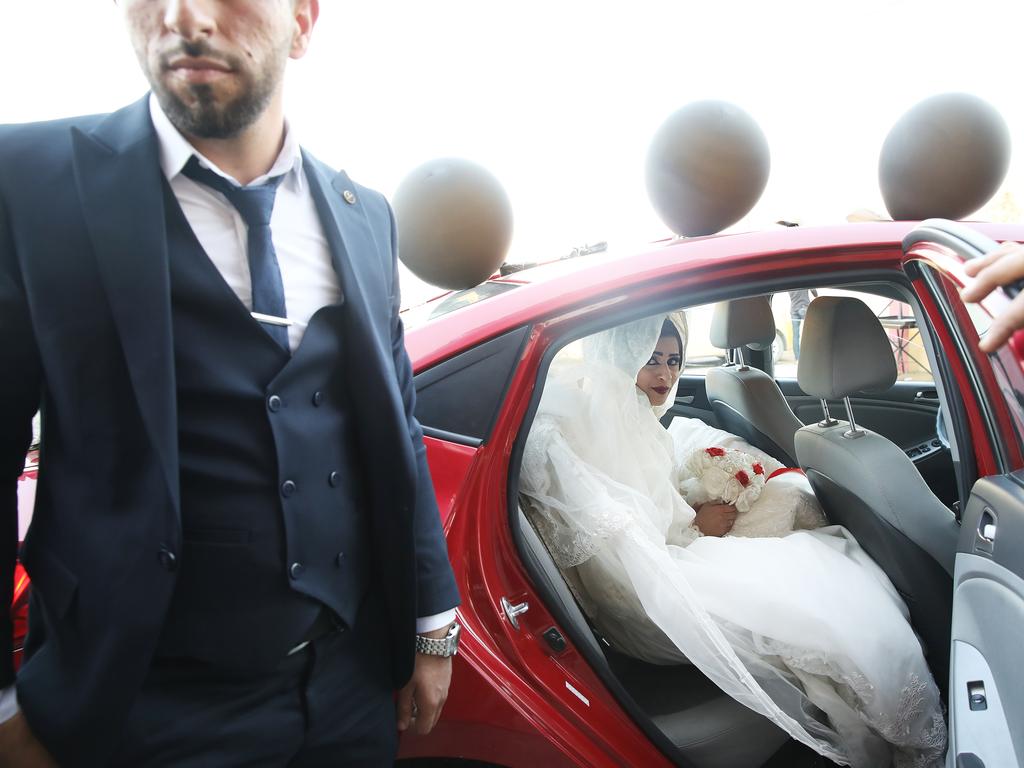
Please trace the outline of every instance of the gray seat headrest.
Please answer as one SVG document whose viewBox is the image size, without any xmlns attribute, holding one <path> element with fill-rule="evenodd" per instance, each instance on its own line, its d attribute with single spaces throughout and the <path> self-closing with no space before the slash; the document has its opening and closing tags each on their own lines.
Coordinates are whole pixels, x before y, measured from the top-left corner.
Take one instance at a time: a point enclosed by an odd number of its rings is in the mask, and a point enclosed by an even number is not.
<svg viewBox="0 0 1024 768">
<path fill-rule="evenodd" d="M 748 345 L 756 349 L 764 349 L 769 348 L 776 336 L 775 322 L 769 300 L 765 295 L 717 303 L 713 312 L 710 334 L 711 344 L 720 349 L 732 349 Z"/>
<path fill-rule="evenodd" d="M 801 353 L 798 364 L 798 382 L 801 389 L 810 396 L 823 399 L 842 398 L 858 392 L 880 392 L 889 389 L 895 382 L 897 374 L 894 355 L 889 339 L 878 319 L 861 300 L 848 297 L 818 297 L 811 302 L 804 320 L 801 338 Z"/>
</svg>

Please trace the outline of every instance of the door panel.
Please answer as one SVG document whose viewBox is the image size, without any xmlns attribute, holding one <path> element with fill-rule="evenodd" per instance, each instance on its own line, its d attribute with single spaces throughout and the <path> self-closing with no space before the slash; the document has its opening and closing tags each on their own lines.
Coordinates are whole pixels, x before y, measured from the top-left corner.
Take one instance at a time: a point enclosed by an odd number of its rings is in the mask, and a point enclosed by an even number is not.
<svg viewBox="0 0 1024 768">
<path fill-rule="evenodd" d="M 1024 666 L 1020 662 L 1020 643 L 1024 633 L 1024 474 L 980 479 L 974 487 L 964 516 L 956 561 L 951 656 L 950 733 L 954 756 L 975 754 L 986 767 L 1024 765 Z"/>
</svg>

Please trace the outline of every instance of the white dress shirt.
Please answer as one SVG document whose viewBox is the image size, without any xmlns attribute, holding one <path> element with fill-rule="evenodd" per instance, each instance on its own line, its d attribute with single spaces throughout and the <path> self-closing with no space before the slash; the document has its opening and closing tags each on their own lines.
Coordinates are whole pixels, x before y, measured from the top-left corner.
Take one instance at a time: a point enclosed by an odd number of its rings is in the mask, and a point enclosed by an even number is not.
<svg viewBox="0 0 1024 768">
<path fill-rule="evenodd" d="M 273 176 L 286 175 L 277 190 L 271 218 L 272 238 L 282 277 L 287 312 L 289 345 L 295 351 L 313 314 L 322 307 L 337 303 L 341 297 L 341 287 L 303 168 L 302 154 L 294 132 L 286 125 L 285 141 L 279 156 L 268 172 L 250 183 L 257 186 Z M 195 149 L 170 122 L 152 94 L 149 103 L 151 116 L 159 144 L 161 167 L 186 218 L 201 245 L 223 278 L 247 309 L 252 310 L 251 282 L 247 254 L 247 228 L 240 214 L 222 194 L 185 176 L 181 172 L 190 157 L 196 154 L 201 164 L 237 185 L 237 181 L 222 171 Z M 450 624 L 455 619 L 455 609 L 440 614 L 417 618 L 416 629 L 418 633 L 430 632 Z M 0 724 L 13 717 L 19 710 L 14 685 L 0 690 Z"/>
<path fill-rule="evenodd" d="M 259 185 L 276 176 L 285 176 L 277 190 L 270 222 L 273 243 L 281 273 L 287 311 L 289 344 L 293 351 L 297 348 L 312 315 L 322 307 L 337 303 L 341 296 L 340 284 L 302 165 L 302 153 L 293 132 L 287 128 L 281 152 L 269 171 L 251 182 L 250 186 Z M 198 156 L 200 164 L 235 184 L 239 182 L 218 168 L 194 148 L 171 123 L 154 98 L 150 96 L 150 112 L 159 142 L 161 167 L 197 239 L 225 281 L 247 309 L 252 310 L 251 280 L 247 254 L 248 236 L 244 220 L 233 205 L 219 192 L 184 175 L 181 171 L 192 155 Z"/>
</svg>

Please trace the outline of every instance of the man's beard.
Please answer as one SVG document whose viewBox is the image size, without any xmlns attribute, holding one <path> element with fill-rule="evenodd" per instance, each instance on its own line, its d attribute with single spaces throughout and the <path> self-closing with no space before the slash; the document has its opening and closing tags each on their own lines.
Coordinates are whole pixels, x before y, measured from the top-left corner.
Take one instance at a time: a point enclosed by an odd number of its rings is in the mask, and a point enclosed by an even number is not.
<svg viewBox="0 0 1024 768">
<path fill-rule="evenodd" d="M 173 125 L 183 134 L 208 139 L 227 139 L 238 135 L 255 122 L 266 109 L 283 76 L 283 63 L 275 67 L 276 61 L 266 62 L 264 67 L 251 78 L 240 67 L 237 59 L 213 55 L 209 47 L 201 43 L 184 43 L 179 47 L 181 52 L 193 57 L 209 56 L 225 62 L 238 77 L 243 77 L 243 90 L 232 101 L 218 102 L 215 89 L 212 85 L 200 83 L 187 86 L 192 98 L 192 103 L 186 103 L 160 79 L 159 74 L 167 70 L 167 63 L 174 58 L 171 54 L 162 54 L 155 73 L 147 68 L 151 86 L 161 107 Z"/>
</svg>

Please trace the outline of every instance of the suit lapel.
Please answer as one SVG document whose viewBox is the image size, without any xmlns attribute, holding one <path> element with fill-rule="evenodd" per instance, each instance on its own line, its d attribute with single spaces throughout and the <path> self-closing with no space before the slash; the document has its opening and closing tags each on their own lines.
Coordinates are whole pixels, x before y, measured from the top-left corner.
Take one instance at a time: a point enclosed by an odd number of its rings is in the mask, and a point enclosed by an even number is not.
<svg viewBox="0 0 1024 768">
<path fill-rule="evenodd" d="M 370 311 L 367 303 L 371 285 L 380 278 L 367 272 L 375 266 L 372 260 L 351 258 L 352 254 L 376 253 L 377 247 L 361 205 L 341 204 L 340 190 L 335 187 L 339 179 L 348 179 L 344 173 L 331 174 L 334 178 L 328 177 L 320 163 L 304 151 L 303 164 L 320 220 L 328 243 L 335 268 L 341 282 L 350 313 L 361 323 L 368 325 L 370 321 Z"/>
<path fill-rule="evenodd" d="M 178 510 L 177 424 L 166 231 L 162 187 L 165 182 L 159 163 L 159 146 L 150 121 L 147 97 L 110 116 L 89 133 L 73 130 L 74 173 L 88 231 L 117 328 L 142 420 L 159 457 L 173 506 Z"/>
<path fill-rule="evenodd" d="M 388 446 L 390 468 L 385 479 L 384 473 L 374 473 L 376 497 L 386 504 L 396 492 L 395 464 L 403 470 L 409 481 L 402 490 L 410 489 L 415 483 L 415 460 L 410 439 L 378 440 L 383 428 L 401 436 L 409 435 L 391 352 L 391 328 L 373 320 L 381 314 L 370 311 L 369 301 L 389 302 L 378 255 L 381 246 L 376 242 L 361 202 L 342 203 L 342 191 L 354 189 L 345 173 L 332 174 L 330 181 L 322 165 L 305 152 L 302 160 L 310 187 L 345 297 L 348 330 L 345 346 L 348 371 L 362 370 L 362 375 L 348 377 L 362 448 L 371 460 L 382 444 Z M 384 314 L 390 324 L 390 305 Z"/>
</svg>

